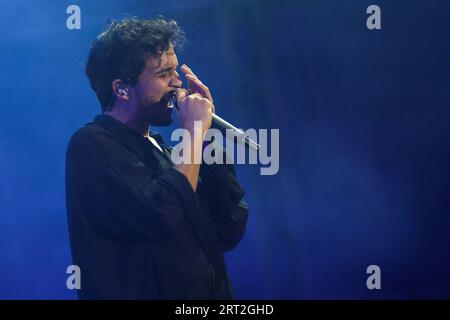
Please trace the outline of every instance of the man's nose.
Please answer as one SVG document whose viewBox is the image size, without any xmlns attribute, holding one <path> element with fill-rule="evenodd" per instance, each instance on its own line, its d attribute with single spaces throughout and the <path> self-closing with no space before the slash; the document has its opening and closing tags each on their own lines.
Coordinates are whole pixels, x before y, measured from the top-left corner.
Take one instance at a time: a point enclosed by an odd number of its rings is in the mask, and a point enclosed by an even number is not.
<svg viewBox="0 0 450 320">
<path fill-rule="evenodd" d="M 170 83 L 169 85 L 173 87 L 180 88 L 181 88 L 182 84 L 182 80 L 179 74 L 175 71 L 174 77 L 172 78 Z"/>
</svg>

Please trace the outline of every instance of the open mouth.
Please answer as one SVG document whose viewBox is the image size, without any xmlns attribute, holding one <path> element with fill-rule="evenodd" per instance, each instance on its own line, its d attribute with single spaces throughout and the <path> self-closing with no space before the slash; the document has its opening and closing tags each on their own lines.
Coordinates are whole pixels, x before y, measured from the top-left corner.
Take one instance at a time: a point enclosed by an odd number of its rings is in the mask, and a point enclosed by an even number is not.
<svg viewBox="0 0 450 320">
<path fill-rule="evenodd" d="M 171 90 L 173 91 L 170 91 L 166 94 L 165 94 L 161 100 L 161 103 L 168 108 L 172 109 L 174 106 L 174 101 L 176 94 L 175 90 Z"/>
</svg>

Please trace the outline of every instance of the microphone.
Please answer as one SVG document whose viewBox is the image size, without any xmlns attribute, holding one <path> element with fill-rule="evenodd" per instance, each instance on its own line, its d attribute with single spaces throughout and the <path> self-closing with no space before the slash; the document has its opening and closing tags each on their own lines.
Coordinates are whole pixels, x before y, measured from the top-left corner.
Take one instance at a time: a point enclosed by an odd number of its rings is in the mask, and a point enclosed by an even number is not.
<svg viewBox="0 0 450 320">
<path fill-rule="evenodd" d="M 245 135 L 245 133 L 214 113 L 212 115 L 212 127 L 214 127 L 225 133 L 227 129 L 232 131 L 237 138 L 238 143 L 244 143 L 246 147 L 254 150 L 258 152 L 260 145 Z M 175 91 L 168 92 L 169 98 L 174 100 L 174 105 L 177 110 L 179 110 L 178 104 L 176 99 L 174 99 L 176 95 Z"/>
<path fill-rule="evenodd" d="M 247 136 L 245 134 L 243 131 L 237 128 L 225 120 L 221 118 L 214 113 L 212 114 L 212 118 L 213 126 L 216 126 L 215 127 L 223 132 L 228 129 L 228 130 L 232 130 L 234 135 L 237 137 L 237 141 L 240 143 L 245 143 L 245 146 L 252 149 L 256 151 L 258 151 L 260 147 L 259 144 L 254 141 Z"/>
</svg>

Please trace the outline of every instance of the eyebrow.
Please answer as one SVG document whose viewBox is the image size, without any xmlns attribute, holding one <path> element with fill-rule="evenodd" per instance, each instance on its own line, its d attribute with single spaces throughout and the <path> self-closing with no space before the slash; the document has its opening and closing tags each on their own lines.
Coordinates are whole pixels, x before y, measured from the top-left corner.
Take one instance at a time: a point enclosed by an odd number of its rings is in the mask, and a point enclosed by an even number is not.
<svg viewBox="0 0 450 320">
<path fill-rule="evenodd" d="M 176 69 L 178 66 L 178 64 L 175 68 L 171 67 L 167 67 L 163 68 L 156 72 L 155 71 L 155 75 L 159 75 L 172 70 L 172 69 Z"/>
</svg>

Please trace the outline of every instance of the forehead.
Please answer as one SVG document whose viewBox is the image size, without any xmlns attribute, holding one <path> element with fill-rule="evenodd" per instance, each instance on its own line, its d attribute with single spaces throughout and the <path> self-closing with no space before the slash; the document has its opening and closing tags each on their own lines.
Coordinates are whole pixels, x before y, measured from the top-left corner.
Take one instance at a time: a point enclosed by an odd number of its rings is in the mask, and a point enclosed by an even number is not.
<svg viewBox="0 0 450 320">
<path fill-rule="evenodd" d="M 170 46 L 168 50 L 163 52 L 160 57 L 151 57 L 147 60 L 146 65 L 146 71 L 148 71 L 153 72 L 153 73 L 165 68 L 175 68 L 178 64 L 178 62 L 176 54 L 172 46 Z"/>
</svg>

